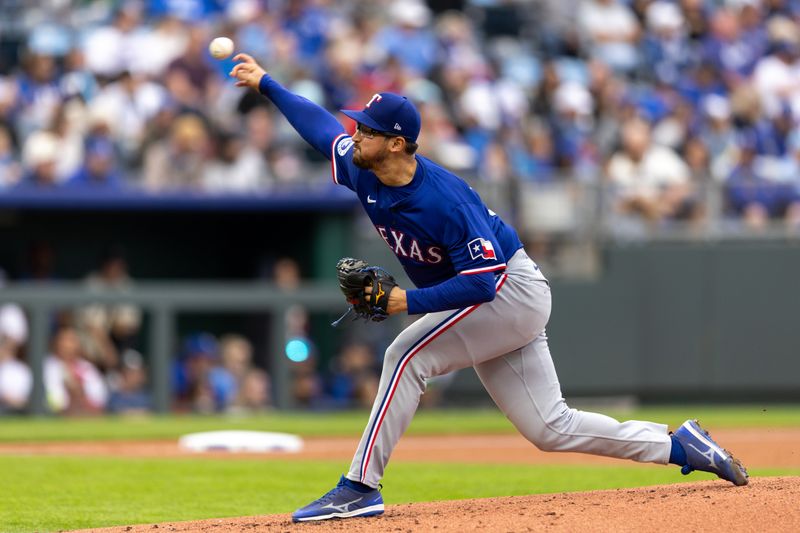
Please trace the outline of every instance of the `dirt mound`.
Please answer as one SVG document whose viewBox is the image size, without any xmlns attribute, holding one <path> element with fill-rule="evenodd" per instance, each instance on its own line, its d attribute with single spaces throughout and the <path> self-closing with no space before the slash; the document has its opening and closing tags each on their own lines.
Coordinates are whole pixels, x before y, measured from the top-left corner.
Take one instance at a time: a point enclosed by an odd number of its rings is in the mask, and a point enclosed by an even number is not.
<svg viewBox="0 0 800 533">
<path fill-rule="evenodd" d="M 673 530 L 704 533 L 746 531 L 773 532 L 800 532 L 800 477 L 753 478 L 749 486 L 737 488 L 721 480 L 717 481 L 586 492 L 394 505 L 388 506 L 386 513 L 380 517 L 293 524 L 288 514 L 107 528 L 98 530 L 107 533 L 199 532 L 206 533 L 267 531 L 272 532 L 310 532 L 319 533 L 353 531 L 388 532 L 457 532 L 476 531 L 499 532 L 632 532 Z"/>
</svg>

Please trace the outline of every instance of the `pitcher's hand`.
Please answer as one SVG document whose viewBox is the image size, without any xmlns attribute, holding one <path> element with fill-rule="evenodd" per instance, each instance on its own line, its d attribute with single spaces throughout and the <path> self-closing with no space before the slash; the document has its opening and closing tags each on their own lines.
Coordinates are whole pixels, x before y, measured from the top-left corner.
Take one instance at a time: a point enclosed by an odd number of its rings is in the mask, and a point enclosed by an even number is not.
<svg viewBox="0 0 800 533">
<path fill-rule="evenodd" d="M 248 87 L 257 91 L 259 88 L 259 83 L 261 79 L 266 72 L 255 60 L 252 56 L 244 53 L 239 53 L 232 59 L 238 62 L 229 74 L 229 76 L 237 79 L 236 87 Z"/>
</svg>

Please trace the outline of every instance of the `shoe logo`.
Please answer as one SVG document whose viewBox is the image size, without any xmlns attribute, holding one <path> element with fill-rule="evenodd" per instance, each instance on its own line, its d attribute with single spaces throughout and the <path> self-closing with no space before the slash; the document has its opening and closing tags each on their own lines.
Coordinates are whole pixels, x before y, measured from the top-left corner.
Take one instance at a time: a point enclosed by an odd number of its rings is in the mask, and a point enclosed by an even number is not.
<svg viewBox="0 0 800 533">
<path fill-rule="evenodd" d="M 720 468 L 716 464 L 714 458 L 714 450 L 709 448 L 706 452 L 703 452 L 691 443 L 688 443 L 688 446 L 692 447 L 695 450 L 701 455 L 705 457 L 705 458 L 709 460 L 709 465 L 710 467 L 718 470 Z"/>
<path fill-rule="evenodd" d="M 363 496 L 359 498 L 339 505 L 335 505 L 332 503 L 327 504 L 320 509 L 330 508 L 336 511 L 341 512 L 346 512 L 349 510 L 349 506 L 353 504 L 357 503 L 364 499 Z"/>
<path fill-rule="evenodd" d="M 368 195 L 367 198 L 367 203 L 370 204 L 376 203 L 376 200 L 372 199 L 370 195 Z"/>
</svg>

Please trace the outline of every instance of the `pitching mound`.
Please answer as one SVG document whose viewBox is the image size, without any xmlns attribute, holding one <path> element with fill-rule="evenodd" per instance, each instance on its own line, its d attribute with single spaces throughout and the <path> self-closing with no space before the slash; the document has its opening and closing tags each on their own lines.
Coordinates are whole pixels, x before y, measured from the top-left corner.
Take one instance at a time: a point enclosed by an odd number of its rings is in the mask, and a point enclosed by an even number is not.
<svg viewBox="0 0 800 533">
<path fill-rule="evenodd" d="M 472 531 L 495 532 L 576 532 L 630 532 L 676 530 L 708 533 L 737 531 L 790 532 L 800 531 L 800 477 L 752 478 L 749 486 L 737 488 L 723 481 L 702 482 L 638 488 L 586 492 L 394 505 L 389 505 L 385 514 L 381 517 L 293 524 L 288 514 L 119 527 L 96 530 L 108 533 L 199 532 L 205 533 L 269 531 L 274 532 L 313 532 L 318 533 L 352 531 L 389 532 L 459 532 Z"/>
</svg>

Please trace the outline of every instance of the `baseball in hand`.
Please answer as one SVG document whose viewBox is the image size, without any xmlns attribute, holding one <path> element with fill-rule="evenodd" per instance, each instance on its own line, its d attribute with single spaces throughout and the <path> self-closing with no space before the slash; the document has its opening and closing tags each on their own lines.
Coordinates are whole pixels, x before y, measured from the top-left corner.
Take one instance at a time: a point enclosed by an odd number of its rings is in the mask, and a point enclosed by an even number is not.
<svg viewBox="0 0 800 533">
<path fill-rule="evenodd" d="M 209 45 L 209 51 L 212 56 L 213 57 L 220 60 L 227 58 L 234 52 L 234 43 L 230 38 L 224 37 L 217 37 L 212 40 Z"/>
</svg>

